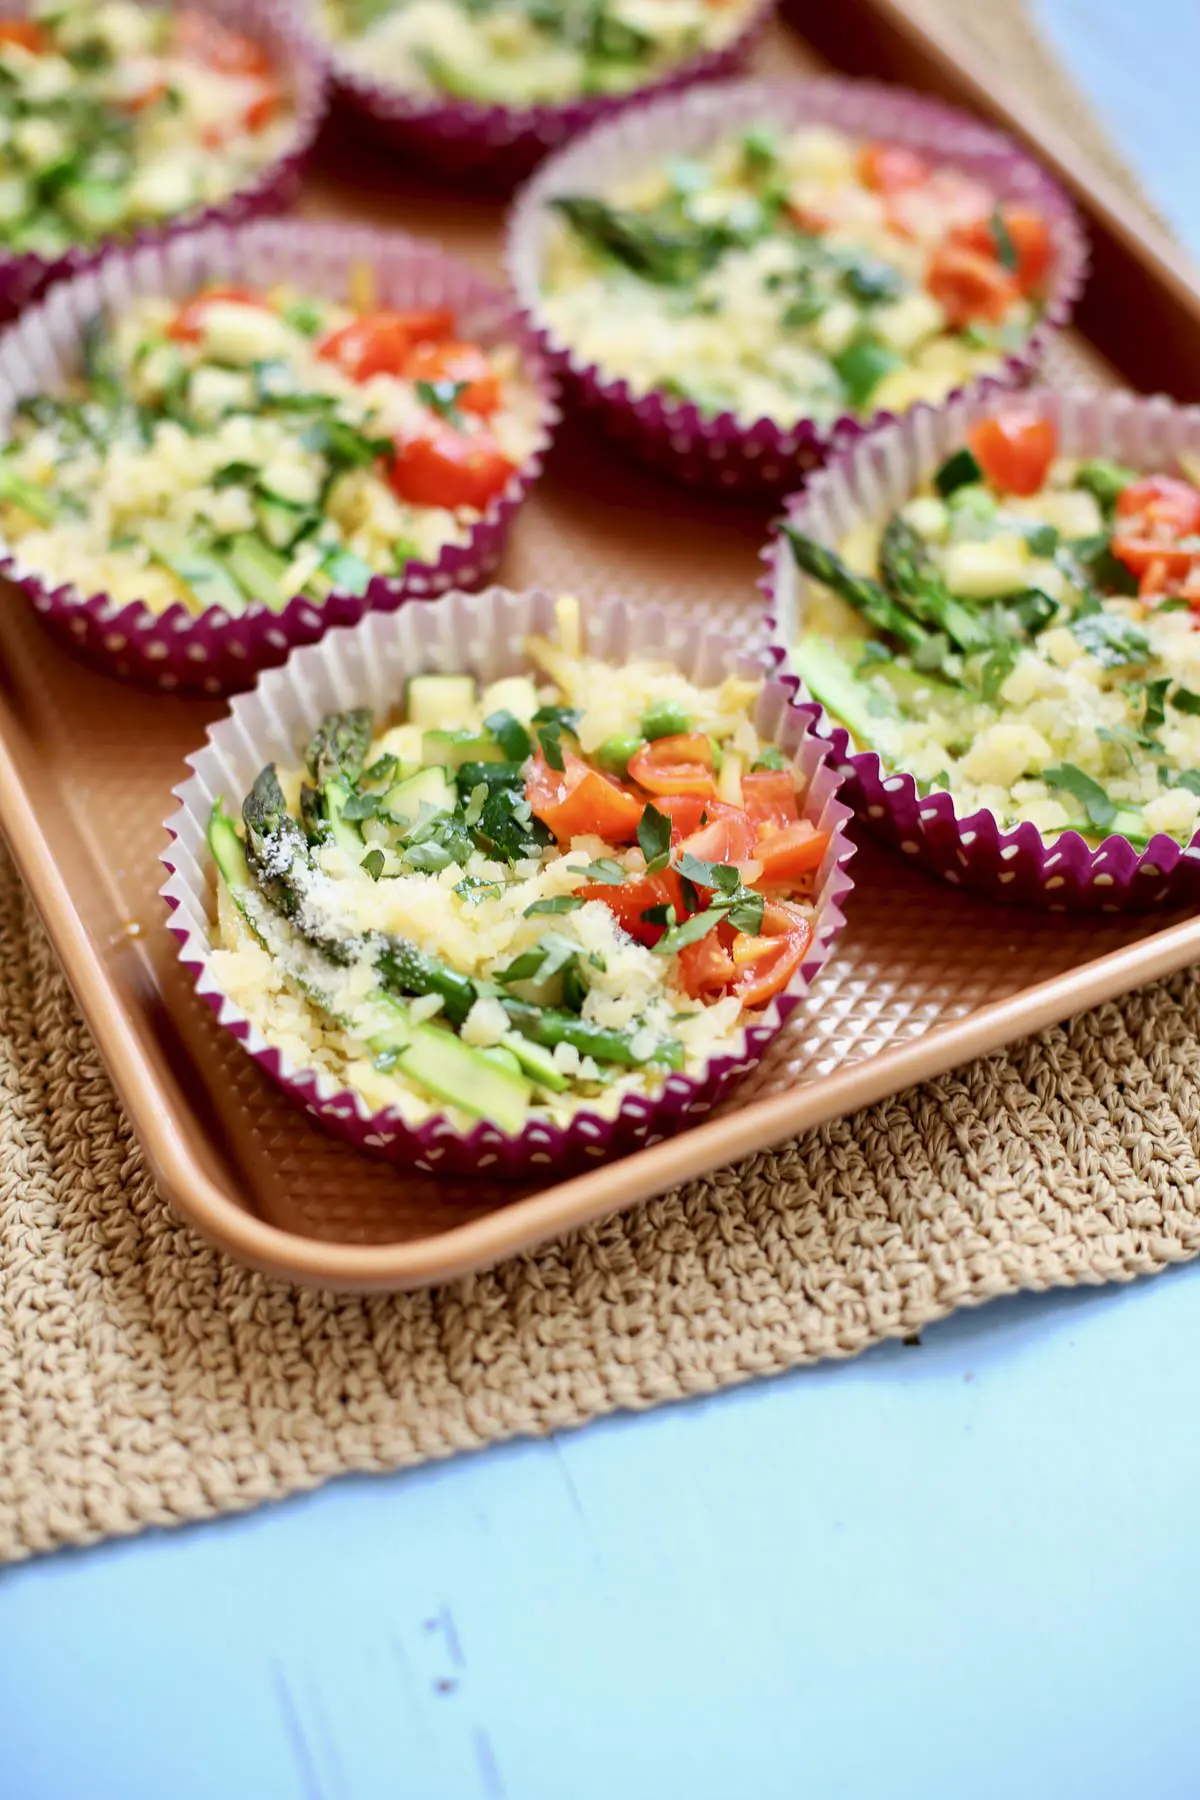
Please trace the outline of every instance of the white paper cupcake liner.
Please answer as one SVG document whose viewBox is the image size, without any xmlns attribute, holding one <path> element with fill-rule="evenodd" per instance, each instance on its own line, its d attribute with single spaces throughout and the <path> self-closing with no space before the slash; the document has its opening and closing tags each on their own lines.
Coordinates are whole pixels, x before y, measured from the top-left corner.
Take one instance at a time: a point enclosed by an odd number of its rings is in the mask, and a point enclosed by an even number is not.
<svg viewBox="0 0 1200 1800">
<path fill-rule="evenodd" d="M 700 1078 L 671 1073 L 657 1095 L 627 1095 L 615 1117 L 582 1108 L 566 1126 L 535 1119 L 515 1138 L 484 1122 L 462 1131 L 443 1113 L 413 1125 L 395 1109 L 374 1113 L 362 1096 L 337 1084 L 328 1074 L 297 1066 L 266 1040 L 241 1009 L 224 994 L 210 964 L 215 891 L 205 826 L 218 797 L 233 812 L 266 762 L 294 767 L 312 730 L 328 711 L 365 703 L 380 721 L 398 708 L 406 677 L 420 672 L 470 670 L 482 683 L 529 669 L 524 644 L 531 633 L 554 633 L 555 602 L 549 595 L 492 588 L 475 596 L 454 592 L 432 605 L 369 618 L 293 655 L 282 669 L 269 672 L 210 729 L 205 746 L 188 759 L 194 773 L 174 791 L 180 805 L 166 822 L 172 842 L 163 859 L 171 874 L 163 889 L 183 963 L 219 1019 L 282 1088 L 322 1124 L 368 1151 L 436 1173 L 481 1173 L 494 1178 L 528 1176 L 532 1165 L 586 1162 L 659 1140 L 707 1112 L 728 1086 L 757 1062 L 826 960 L 843 922 L 842 903 L 852 884 L 844 866 L 854 851 L 844 828 L 850 811 L 835 797 L 840 781 L 806 711 L 791 700 L 794 683 L 768 677 L 757 705 L 756 729 L 793 759 L 803 783 L 802 816 L 832 836 L 815 884 L 816 923 L 810 955 L 791 983 L 744 1027 L 740 1051 L 713 1056 Z M 639 656 L 669 660 L 700 684 L 717 683 L 739 664 L 761 675 L 776 659 L 747 664 L 738 644 L 657 608 L 610 601 L 587 603 L 584 619 L 588 652 L 618 664 Z"/>
<path fill-rule="evenodd" d="M 294 202 L 325 113 L 328 90 L 326 61 L 300 30 L 292 7 L 283 0 L 189 0 L 224 23 L 263 44 L 286 83 L 293 112 L 292 125 L 283 149 L 224 199 L 96 245 L 76 245 L 58 257 L 0 251 L 0 321 L 12 318 L 49 285 L 93 266 L 116 244 L 127 248 L 166 241 L 176 233 L 219 221 L 229 224 L 285 209 Z M 0 0 L 0 18 L 24 17 L 31 10 L 25 0 Z M 161 5 L 165 0 L 137 0 L 141 4 Z"/>
<path fill-rule="evenodd" d="M 366 613 L 481 583 L 494 572 L 515 514 L 537 476 L 559 417 L 555 383 L 535 339 L 505 296 L 466 265 L 433 244 L 371 227 L 307 221 L 265 221 L 236 226 L 220 223 L 152 245 L 111 253 L 94 268 L 55 288 L 0 339 L 0 433 L 7 431 L 20 398 L 59 387 L 78 369 L 82 329 L 100 312 L 118 313 L 134 296 L 160 294 L 183 297 L 215 279 L 263 287 L 287 280 L 306 291 L 345 301 L 350 270 L 360 264 L 373 270 L 379 305 L 403 308 L 450 307 L 462 334 L 487 346 L 510 342 L 520 350 L 523 376 L 537 397 L 537 425 L 531 453 L 461 541 L 445 546 L 433 561 L 411 563 L 401 576 L 377 576 L 363 595 L 334 592 L 320 605 L 298 595 L 279 611 L 257 604 L 234 616 L 215 606 L 197 615 L 178 604 L 157 614 L 139 600 L 121 604 L 103 591 L 84 595 L 73 585 L 55 586 L 0 537 L 0 571 L 23 588 L 46 625 L 75 652 L 110 674 L 165 691 L 217 694 L 247 687 L 259 668 L 279 663 L 296 644 L 312 642 L 331 626 L 351 624 Z"/>
<path fill-rule="evenodd" d="M 1037 208 L 1050 228 L 1054 249 L 1053 275 L 1042 315 L 1024 346 L 961 391 L 990 394 L 1022 384 L 1068 318 L 1083 284 L 1089 259 L 1082 228 L 1065 192 L 1008 138 L 953 109 L 903 89 L 838 78 L 781 82 L 756 80 L 693 88 L 681 95 L 642 104 L 598 127 L 546 162 L 519 195 L 510 218 L 507 258 L 514 290 L 557 370 L 569 380 L 568 395 L 593 413 L 610 435 L 656 467 L 688 483 L 754 496 L 777 496 L 795 487 L 832 447 L 893 416 L 884 409 L 864 420 L 848 413 L 826 426 L 805 419 L 786 429 L 765 417 L 749 422 L 728 411 L 712 415 L 659 389 L 637 392 L 625 379 L 594 364 L 548 324 L 542 309 L 541 273 L 552 217 L 547 202 L 561 194 L 604 194 L 675 156 L 698 156 L 720 138 L 765 119 L 789 130 L 807 123 L 828 125 L 849 135 L 901 143 L 978 178 L 1004 203 L 1019 201 Z M 913 412 L 933 410 L 919 401 Z"/>
<path fill-rule="evenodd" d="M 1073 831 L 1047 839 L 1028 821 L 1006 831 L 990 810 L 964 814 L 945 790 L 921 794 L 912 775 L 883 766 L 875 752 L 853 750 L 848 733 L 800 685 L 799 692 L 847 779 L 845 795 L 870 832 L 940 878 L 1006 902 L 1059 911 L 1122 911 L 1200 899 L 1200 831 L 1187 846 L 1161 833 L 1140 851 L 1125 837 L 1111 835 L 1094 845 Z M 891 423 L 837 452 L 805 490 L 787 502 L 786 517 L 803 532 L 834 548 L 857 526 L 884 522 L 964 441 L 972 424 L 996 411 L 994 399 L 974 396 Z M 1062 456 L 1103 456 L 1148 472 L 1174 469 L 1180 453 L 1200 457 L 1200 407 L 1180 407 L 1163 397 L 1143 398 L 1126 392 L 1032 390 L 1022 396 L 1021 408 L 1033 408 L 1056 426 Z M 778 534 L 764 552 L 769 633 L 777 645 L 791 647 L 802 634 L 808 582 L 797 569 L 785 539 Z"/>
</svg>

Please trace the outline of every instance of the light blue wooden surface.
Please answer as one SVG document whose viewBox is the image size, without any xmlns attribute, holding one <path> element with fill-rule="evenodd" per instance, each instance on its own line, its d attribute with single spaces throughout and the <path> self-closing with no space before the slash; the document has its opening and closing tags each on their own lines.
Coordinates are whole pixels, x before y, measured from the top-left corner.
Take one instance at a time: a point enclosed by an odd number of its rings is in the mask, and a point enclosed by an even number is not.
<svg viewBox="0 0 1200 1800">
<path fill-rule="evenodd" d="M 1200 1451 L 1195 1376 L 1200 1265 L 1137 1286 L 1002 1303 L 856 1361 L 390 1479 L 354 1479 L 247 1518 L 51 1559 L 0 1575 L 0 1795 L 5 1800 L 667 1800 L 1185 1800 L 1200 1794 L 1197 1730 Z M 1189 0 L 1042 0 L 1047 27 L 1176 226 L 1200 256 L 1199 135 L 1192 92 L 1200 59 L 1200 6 Z"/>
</svg>

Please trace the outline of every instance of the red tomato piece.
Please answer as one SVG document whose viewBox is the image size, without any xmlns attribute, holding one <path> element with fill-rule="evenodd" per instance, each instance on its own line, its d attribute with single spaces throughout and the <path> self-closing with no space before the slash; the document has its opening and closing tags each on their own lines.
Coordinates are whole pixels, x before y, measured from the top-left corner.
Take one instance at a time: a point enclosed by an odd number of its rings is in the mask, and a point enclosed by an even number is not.
<svg viewBox="0 0 1200 1800">
<path fill-rule="evenodd" d="M 1042 215 L 1030 207 L 1006 206 L 1000 209 L 1000 216 L 1016 257 L 1015 281 L 1021 292 L 1027 295 L 1038 292 L 1044 284 L 1052 259 L 1053 247 L 1048 225 Z M 994 226 L 993 217 L 989 216 L 954 228 L 947 241 L 999 262 L 1001 249 Z"/>
<path fill-rule="evenodd" d="M 526 783 L 526 796 L 534 813 L 564 842 L 578 836 L 594 834 L 613 844 L 631 843 L 636 840 L 638 825 L 645 809 L 643 802 L 564 747 L 564 770 L 552 770 L 540 752 L 534 757 Z"/>
<path fill-rule="evenodd" d="M 1200 490 L 1180 478 L 1155 474 L 1129 484 L 1117 498 L 1116 511 L 1118 522 L 1112 538 L 1112 550 L 1131 572 L 1141 576 L 1141 592 L 1152 595 L 1166 593 L 1171 582 L 1185 578 L 1200 560 L 1200 547 L 1186 541 L 1200 536 Z"/>
<path fill-rule="evenodd" d="M 819 867 L 829 842 L 829 833 L 818 831 L 808 820 L 800 820 L 781 829 L 770 829 L 760 833 L 753 854 L 762 867 L 761 879 L 766 882 L 785 882 L 810 873 Z"/>
<path fill-rule="evenodd" d="M 753 937 L 738 932 L 733 941 L 731 955 L 738 975 L 733 991 L 747 1009 L 760 1006 L 784 988 L 801 965 L 811 943 L 813 934 L 811 921 L 795 907 L 779 900 L 765 903 L 761 931 Z"/>
<path fill-rule="evenodd" d="M 637 942 L 653 947 L 664 934 L 668 926 L 647 920 L 644 915 L 658 907 L 673 906 L 677 922 L 689 917 L 680 879 L 674 870 L 669 868 L 651 876 L 630 879 L 620 884 L 584 883 L 574 892 L 585 900 L 597 900 L 607 906 L 622 929 Z"/>
<path fill-rule="evenodd" d="M 712 772 L 714 763 L 713 748 L 708 738 L 696 732 L 660 738 L 643 746 L 629 762 L 628 775 L 653 795 L 689 795 L 715 799 L 716 790 Z"/>
<path fill-rule="evenodd" d="M 416 344 L 409 353 L 403 372 L 411 380 L 432 383 L 449 382 L 462 388 L 455 402 L 457 408 L 487 417 L 499 407 L 501 395 L 500 378 L 494 373 L 485 353 L 475 345 L 450 340 L 438 343 L 426 342 Z"/>
<path fill-rule="evenodd" d="M 252 133 L 260 132 L 283 111 L 283 92 L 275 82 L 264 83 L 255 99 L 250 102 L 243 115 L 243 127 Z"/>
<path fill-rule="evenodd" d="M 717 864 L 741 864 L 757 857 L 755 828 L 746 813 L 737 808 L 724 808 L 722 816 L 711 818 L 709 822 L 682 839 L 680 849 L 702 861 Z"/>
<path fill-rule="evenodd" d="M 361 382 L 376 374 L 402 375 L 415 344 L 442 339 L 453 329 L 453 315 L 447 308 L 421 311 L 380 310 L 362 314 L 327 334 L 318 343 L 316 353 L 319 358 L 336 363 L 351 379 Z"/>
<path fill-rule="evenodd" d="M 895 191 L 885 197 L 885 219 L 890 228 L 902 236 L 926 242 L 940 241 L 952 229 L 991 215 L 995 202 L 992 193 L 980 182 L 956 169 L 944 167 L 934 170 L 924 184 Z"/>
<path fill-rule="evenodd" d="M 989 482 L 1000 491 L 1020 496 L 1032 496 L 1042 487 L 1057 451 L 1057 434 L 1051 422 L 1026 409 L 1014 408 L 979 421 L 967 434 L 970 448 Z"/>
<path fill-rule="evenodd" d="M 742 778 L 743 803 L 750 819 L 761 832 L 765 826 L 781 830 L 799 819 L 798 798 L 792 774 L 786 770 L 774 771 L 764 770 L 749 773 Z"/>
<path fill-rule="evenodd" d="M 928 180 L 931 172 L 928 163 L 916 152 L 902 144 L 878 142 L 864 145 L 858 157 L 858 175 L 864 185 L 872 190 L 889 195 L 924 185 Z"/>
<path fill-rule="evenodd" d="M 702 998 L 723 993 L 731 986 L 737 977 L 737 970 L 729 949 L 723 941 L 721 927 L 717 927 L 700 940 L 682 947 L 678 953 L 679 973 L 685 992 L 692 998 Z"/>
<path fill-rule="evenodd" d="M 952 328 L 960 329 L 979 319 L 1000 323 L 1021 294 L 1016 281 L 993 257 L 952 242 L 946 242 L 936 249 L 931 259 L 926 284 L 929 291 L 942 307 Z"/>
<path fill-rule="evenodd" d="M 266 299 L 252 290 L 234 287 L 208 289 L 195 296 L 184 304 L 167 328 L 167 337 L 180 342 L 197 342 L 203 335 L 206 310 L 214 303 L 236 304 L 268 311 L 274 310 Z"/>
<path fill-rule="evenodd" d="M 252 39 L 223 25 L 215 16 L 201 9 L 183 9 L 176 13 L 172 32 L 173 46 L 176 52 L 194 59 L 219 72 L 232 75 L 267 76 L 272 72 L 271 60 L 264 47 Z"/>
<path fill-rule="evenodd" d="M 0 45 L 7 44 L 17 45 L 34 54 L 40 54 L 46 50 L 48 41 L 46 34 L 42 27 L 34 21 L 26 19 L 2 19 L 0 23 Z"/>
<path fill-rule="evenodd" d="M 468 508 L 481 512 L 505 490 L 517 467 L 501 453 L 489 431 L 469 434 L 443 422 L 417 438 L 396 445 L 395 455 L 387 478 L 398 497 L 410 503 L 451 509 Z"/>
</svg>

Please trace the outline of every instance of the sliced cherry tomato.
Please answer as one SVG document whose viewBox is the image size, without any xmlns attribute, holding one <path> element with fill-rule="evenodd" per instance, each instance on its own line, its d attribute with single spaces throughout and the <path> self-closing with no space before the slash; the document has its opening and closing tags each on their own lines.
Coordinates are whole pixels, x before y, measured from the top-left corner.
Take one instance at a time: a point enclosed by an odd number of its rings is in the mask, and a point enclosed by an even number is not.
<svg viewBox="0 0 1200 1800">
<path fill-rule="evenodd" d="M 47 35 L 41 26 L 34 21 L 25 19 L 0 19 L 0 45 L 14 44 L 34 54 L 39 54 L 46 50 L 48 43 Z"/>
<path fill-rule="evenodd" d="M 783 829 L 769 829 L 759 835 L 753 856 L 762 866 L 761 880 L 772 883 L 793 880 L 818 868 L 829 842 L 829 833 L 818 831 L 809 821 L 799 820 Z"/>
<path fill-rule="evenodd" d="M 1172 582 L 1187 576 L 1200 559 L 1197 545 L 1179 541 L 1200 536 L 1200 490 L 1178 478 L 1156 474 L 1132 483 L 1119 494 L 1116 505 L 1118 523 L 1112 538 L 1113 553 L 1142 580 L 1141 593 L 1164 594 Z"/>
<path fill-rule="evenodd" d="M 1007 206 L 1000 209 L 1000 217 L 1016 256 L 1015 280 L 1022 293 L 1027 295 L 1039 291 L 1043 285 L 1052 259 L 1052 240 L 1045 219 L 1031 207 Z M 1000 247 L 992 217 L 979 219 L 957 227 L 949 234 L 949 242 L 1000 262 Z"/>
<path fill-rule="evenodd" d="M 320 359 L 333 362 L 355 381 L 364 381 L 376 374 L 401 375 L 404 371 L 415 344 L 443 339 L 453 330 L 453 314 L 447 309 L 432 309 L 424 311 L 379 310 L 363 313 L 327 334 L 317 343 L 316 354 Z"/>
<path fill-rule="evenodd" d="M 215 16 L 201 9 L 183 9 L 176 13 L 172 30 L 173 47 L 179 53 L 194 59 L 221 73 L 233 75 L 266 76 L 272 72 L 271 60 L 264 47 L 252 39 L 223 25 Z"/>
<path fill-rule="evenodd" d="M 899 189 L 885 196 L 885 221 L 898 235 L 929 243 L 943 240 L 950 230 L 990 216 L 994 208 L 994 197 L 986 186 L 956 169 L 944 167 L 934 170 L 923 185 Z"/>
<path fill-rule="evenodd" d="M 692 733 L 659 738 L 643 746 L 628 763 L 628 775 L 650 793 L 657 795 L 686 795 L 715 798 L 716 790 L 712 772 L 714 761 L 712 745 L 704 734 Z"/>
<path fill-rule="evenodd" d="M 703 998 L 725 992 L 737 978 L 737 970 L 723 936 L 729 929 L 719 926 L 698 941 L 683 946 L 678 953 L 679 973 L 685 992 L 692 998 Z"/>
<path fill-rule="evenodd" d="M 282 91 L 276 83 L 272 81 L 264 84 L 255 99 L 250 102 L 243 115 L 242 121 L 244 128 L 254 134 L 260 131 L 282 113 L 284 99 Z"/>
<path fill-rule="evenodd" d="M 902 144 L 877 142 L 864 145 L 858 157 L 858 175 L 864 185 L 874 191 L 890 195 L 926 184 L 931 172 L 929 165 L 919 154 Z"/>
<path fill-rule="evenodd" d="M 738 865 L 757 858 L 755 827 L 745 812 L 735 808 L 724 808 L 722 816 L 712 818 L 697 830 L 681 839 L 680 849 L 702 861 L 717 864 Z"/>
<path fill-rule="evenodd" d="M 834 212 L 804 201 L 789 199 L 785 204 L 785 211 L 790 220 L 801 231 L 812 236 L 821 236 L 831 230 L 836 222 Z"/>
<path fill-rule="evenodd" d="M 700 795 L 684 794 L 654 795 L 653 803 L 656 810 L 672 819 L 672 843 L 676 845 L 712 820 L 729 815 L 740 815 L 742 809 L 730 807 L 718 800 Z"/>
<path fill-rule="evenodd" d="M 123 97 L 115 102 L 123 112 L 135 114 L 148 110 L 162 100 L 168 91 L 167 83 L 159 79 L 151 79 L 144 87 Z M 207 134 L 204 140 L 207 144 Z"/>
<path fill-rule="evenodd" d="M 579 836 L 596 834 L 612 844 L 633 843 L 646 804 L 631 794 L 564 747 L 564 770 L 552 770 L 540 752 L 534 759 L 526 783 L 526 797 L 535 815 L 547 824 L 561 842 Z"/>
<path fill-rule="evenodd" d="M 979 319 L 1000 323 L 1021 294 L 1016 281 L 993 257 L 948 241 L 938 247 L 931 258 L 926 284 L 929 291 L 942 307 L 951 325 L 957 330 Z"/>
<path fill-rule="evenodd" d="M 742 787 L 744 807 L 751 820 L 760 831 L 767 826 L 782 830 L 799 819 L 798 797 L 792 775 L 786 770 L 775 771 L 765 770 L 750 773 L 742 777 Z"/>
<path fill-rule="evenodd" d="M 968 435 L 970 448 L 989 482 L 1000 491 L 1020 496 L 1032 496 L 1042 487 L 1057 450 L 1057 431 L 1049 421 L 1026 409 L 1014 408 L 977 422 Z"/>
<path fill-rule="evenodd" d="M 274 311 L 266 299 L 252 290 L 234 287 L 207 289 L 184 304 L 166 329 L 168 337 L 179 342 L 197 342 L 203 337 L 205 316 L 208 308 L 215 303 L 241 305 L 267 311 Z"/>
<path fill-rule="evenodd" d="M 779 900 L 765 903 L 761 931 L 753 937 L 739 932 L 732 941 L 731 956 L 738 975 L 733 991 L 747 1009 L 760 1006 L 785 987 L 802 963 L 812 941 L 813 932 L 810 920 L 795 907 Z"/>
<path fill-rule="evenodd" d="M 501 395 L 501 385 L 484 352 L 475 345 L 454 341 L 424 342 L 416 345 L 409 353 L 403 372 L 410 380 L 432 383 L 449 382 L 461 388 L 454 403 L 457 408 L 487 417 L 499 407 Z"/>
<path fill-rule="evenodd" d="M 388 479 L 398 497 L 413 504 L 455 509 L 467 507 L 481 512 L 503 492 L 515 471 L 515 465 L 502 454 L 489 431 L 469 435 L 446 422 L 405 443 L 398 443 Z"/>
<path fill-rule="evenodd" d="M 585 900 L 597 900 L 607 906 L 622 929 L 638 942 L 652 947 L 663 935 L 668 926 L 647 920 L 644 915 L 658 907 L 673 907 L 677 922 L 689 917 L 679 876 L 673 869 L 668 868 L 656 874 L 628 880 L 620 884 L 584 883 L 574 892 Z"/>
</svg>

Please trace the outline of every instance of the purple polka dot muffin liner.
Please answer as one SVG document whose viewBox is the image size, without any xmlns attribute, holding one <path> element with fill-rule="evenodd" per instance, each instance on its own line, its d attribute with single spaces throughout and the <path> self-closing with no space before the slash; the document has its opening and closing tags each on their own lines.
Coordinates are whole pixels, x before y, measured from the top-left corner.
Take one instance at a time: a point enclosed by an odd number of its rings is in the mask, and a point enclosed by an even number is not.
<svg viewBox="0 0 1200 1800">
<path fill-rule="evenodd" d="M 874 752 L 854 750 L 848 733 L 798 684 L 799 693 L 847 780 L 844 795 L 871 833 L 932 874 L 992 899 L 1049 910 L 1115 912 L 1194 902 L 1200 895 L 1200 832 L 1186 846 L 1165 834 L 1154 835 L 1143 850 L 1115 834 L 1093 844 L 1072 830 L 1046 839 L 1029 821 L 1006 830 L 989 810 L 962 815 L 948 791 L 920 793 L 911 774 L 885 767 Z M 889 424 L 835 453 L 825 468 L 786 507 L 786 518 L 805 533 L 834 548 L 856 527 L 885 522 L 965 439 L 971 425 L 996 411 L 994 400 L 975 396 Z M 1179 407 L 1163 397 L 1144 398 L 1121 392 L 1032 390 L 1020 402 L 1055 424 L 1062 456 L 1103 456 L 1146 471 L 1174 471 L 1180 454 L 1200 457 L 1200 407 Z M 765 550 L 768 632 L 776 644 L 790 647 L 803 633 L 807 584 L 780 535 Z"/>
<path fill-rule="evenodd" d="M 223 991 L 212 966 L 214 879 L 206 837 L 207 818 L 218 797 L 234 813 L 259 770 L 268 761 L 294 767 L 312 730 L 327 711 L 363 703 L 381 720 L 396 709 L 407 677 L 421 672 L 470 670 L 482 683 L 527 670 L 526 639 L 554 631 L 554 601 L 548 594 L 491 588 L 474 596 L 456 592 L 431 605 L 370 617 L 294 654 L 283 668 L 266 673 L 252 692 L 238 697 L 189 761 L 193 774 L 174 791 L 180 806 L 165 823 L 172 842 L 162 858 L 171 874 L 163 889 L 182 962 L 195 980 L 196 991 L 268 1074 L 314 1119 L 360 1148 L 428 1172 L 528 1179 L 540 1167 L 578 1165 L 659 1141 L 706 1114 L 733 1083 L 753 1067 L 806 994 L 844 923 L 842 904 L 852 885 L 845 866 L 854 850 L 845 830 L 850 810 L 836 797 L 840 781 L 808 710 L 794 703 L 794 684 L 772 674 L 776 656 L 748 660 L 734 640 L 698 628 L 686 615 L 616 601 L 588 602 L 584 616 L 587 651 L 619 665 L 637 656 L 670 661 L 698 684 L 717 684 L 734 668 L 765 677 L 755 714 L 756 729 L 790 759 L 803 784 L 802 816 L 832 835 L 814 887 L 815 927 L 810 954 L 789 985 L 743 1028 L 738 1050 L 713 1056 L 699 1078 L 671 1072 L 656 1095 L 626 1095 L 614 1116 L 583 1107 L 564 1125 L 534 1119 L 515 1137 L 484 1121 L 462 1130 L 444 1113 L 411 1124 L 395 1109 L 372 1111 L 362 1095 L 340 1086 L 328 1073 L 295 1066 Z"/>
<path fill-rule="evenodd" d="M 446 179 L 468 177 L 492 190 L 510 190 L 551 153 L 600 122 L 647 97 L 677 93 L 695 84 L 733 76 L 739 71 L 775 9 L 775 0 L 757 0 L 734 37 L 722 46 L 694 54 L 638 89 L 619 94 L 583 96 L 568 101 L 520 107 L 474 102 L 455 97 L 413 94 L 372 76 L 347 55 L 344 47 L 326 39 L 315 21 L 315 0 L 304 0 L 298 11 L 307 21 L 313 50 L 328 57 L 341 112 L 351 123 L 361 119 L 376 137 L 403 157 L 418 160 Z"/>
<path fill-rule="evenodd" d="M 305 291 L 344 301 L 351 270 L 370 269 L 379 305 L 400 308 L 449 307 L 461 333 L 487 347 L 513 343 L 520 353 L 521 376 L 535 396 L 536 428 L 532 450 L 503 491 L 433 562 L 411 562 L 400 576 L 377 576 L 361 596 L 336 591 L 319 604 L 298 595 L 279 611 L 255 603 L 235 616 L 216 606 L 195 615 L 179 603 L 158 614 L 138 599 L 121 605 L 107 593 L 82 594 L 75 586 L 55 586 L 22 559 L 20 544 L 0 543 L 0 571 L 23 588 L 47 627 L 81 657 L 110 674 L 167 692 L 223 693 L 246 688 L 258 670 L 281 662 L 293 646 L 312 642 L 331 626 L 352 624 L 367 612 L 482 584 L 494 571 L 516 512 L 539 473 L 558 418 L 556 385 L 535 339 L 507 298 L 472 269 L 433 244 L 369 227 L 305 221 L 260 221 L 238 226 L 218 224 L 160 243 L 111 253 L 97 267 L 57 286 L 0 338 L 0 432 L 6 432 L 21 397 L 57 388 L 79 367 L 82 328 L 102 311 L 117 314 L 134 296 L 162 294 L 183 297 L 214 281 L 263 287 L 286 281 Z"/>
<path fill-rule="evenodd" d="M 0 252 L 0 322 L 11 319 L 50 284 L 92 267 L 116 245 L 132 248 L 166 242 L 178 232 L 221 221 L 227 224 L 286 210 L 295 200 L 325 114 L 329 89 L 326 62 L 303 33 L 287 0 L 189 0 L 189 4 L 264 46 L 288 94 L 293 120 L 284 149 L 226 198 L 97 245 L 77 245 L 58 257 Z M 0 20 L 26 16 L 30 9 L 24 0 L 0 0 Z M 143 4 L 160 5 L 163 0 L 138 0 Z"/>
<path fill-rule="evenodd" d="M 658 388 L 638 393 L 619 375 L 590 362 L 546 322 L 542 311 L 541 273 L 553 218 L 547 203 L 560 194 L 603 195 L 674 157 L 699 156 L 729 134 L 766 121 L 790 131 L 808 124 L 827 126 L 855 137 L 899 143 L 979 180 L 1002 202 L 1033 205 L 1047 221 L 1053 242 L 1052 280 L 1042 313 L 1025 345 L 961 391 L 983 394 L 1022 385 L 1072 311 L 1087 272 L 1088 252 L 1081 225 L 1064 191 L 1007 137 L 938 102 L 881 84 L 832 78 L 781 82 L 756 80 L 694 88 L 682 95 L 644 103 L 599 127 L 548 161 L 520 193 L 510 218 L 507 259 L 513 286 L 555 366 L 567 381 L 567 395 L 594 414 L 612 437 L 658 469 L 689 483 L 750 497 L 777 497 L 796 487 L 832 447 L 894 416 L 885 409 L 864 420 L 847 413 L 825 426 L 808 419 L 784 428 L 766 417 L 748 421 L 728 411 L 713 415 Z"/>
</svg>

